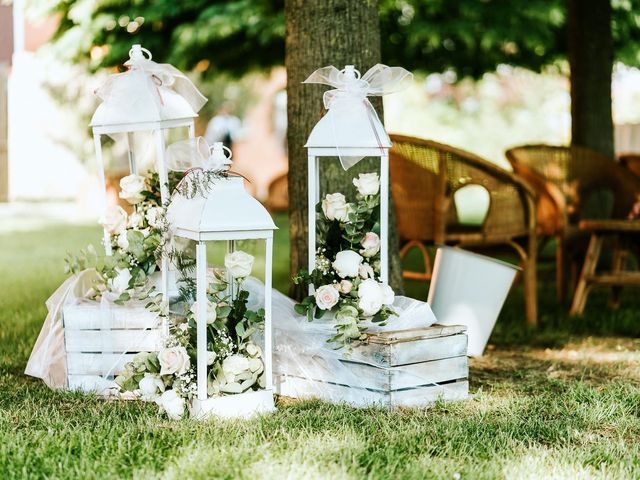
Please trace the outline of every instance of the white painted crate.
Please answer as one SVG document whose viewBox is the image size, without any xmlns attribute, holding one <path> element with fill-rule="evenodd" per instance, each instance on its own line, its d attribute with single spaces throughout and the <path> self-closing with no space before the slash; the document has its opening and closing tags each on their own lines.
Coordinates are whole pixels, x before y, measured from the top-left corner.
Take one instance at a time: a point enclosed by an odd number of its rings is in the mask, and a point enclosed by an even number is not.
<svg viewBox="0 0 640 480">
<path fill-rule="evenodd" d="M 132 359 L 136 353 L 143 351 L 158 351 L 161 345 L 162 335 L 161 323 L 158 313 L 151 312 L 140 302 L 129 302 L 125 305 L 110 304 L 104 311 L 98 302 L 85 301 L 74 305 L 64 306 L 63 312 L 68 388 L 72 390 L 79 390 L 105 393 L 114 386 L 113 380 L 123 369 L 124 365 Z"/>
<path fill-rule="evenodd" d="M 287 351 L 275 352 L 274 365 L 275 388 L 278 394 L 298 398 L 317 397 L 327 401 L 344 402 L 357 406 L 364 406 L 376 404 L 390 407 L 401 406 L 424 406 L 438 399 L 455 400 L 468 398 L 468 371 L 466 326 L 431 326 L 433 327 L 370 334 L 367 343 L 356 348 L 350 359 L 339 358 L 340 365 L 346 368 L 348 383 L 335 377 L 335 360 L 324 358 L 320 355 L 298 357 L 296 362 Z"/>
</svg>

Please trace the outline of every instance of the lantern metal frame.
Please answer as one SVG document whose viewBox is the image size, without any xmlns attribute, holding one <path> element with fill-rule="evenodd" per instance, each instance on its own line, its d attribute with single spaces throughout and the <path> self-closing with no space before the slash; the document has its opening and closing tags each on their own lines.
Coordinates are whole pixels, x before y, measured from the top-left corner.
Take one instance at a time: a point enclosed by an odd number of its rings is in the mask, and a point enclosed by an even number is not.
<svg viewBox="0 0 640 480">
<path fill-rule="evenodd" d="M 232 201 L 222 202 L 223 193 L 214 186 L 204 201 L 203 213 L 208 201 L 224 210 L 225 219 L 216 227 L 214 223 L 200 227 L 176 226 L 174 236 L 196 241 L 196 303 L 197 354 L 196 367 L 197 395 L 191 405 L 191 414 L 197 418 L 204 418 L 211 414 L 227 417 L 243 416 L 247 417 L 258 412 L 262 413 L 275 410 L 273 379 L 272 290 L 273 250 L 273 233 L 277 228 L 265 208 L 245 191 L 243 185 L 238 185 L 234 188 L 242 188 L 246 197 L 244 202 Z M 216 397 L 208 397 L 207 332 L 207 248 L 206 241 L 227 241 L 227 253 L 235 251 L 238 240 L 265 240 L 264 293 L 264 308 L 265 312 L 264 325 L 264 346 L 262 359 L 264 367 L 265 387 L 259 390 Z M 250 213 L 258 215 L 264 214 L 269 217 L 269 222 L 263 221 L 252 224 L 248 222 L 234 221 Z M 227 272 L 228 292 L 233 298 L 235 294 L 231 277 Z M 242 177 L 231 177 L 219 182 L 228 181 L 242 183 Z M 192 200 L 182 200 L 188 202 Z"/>
<path fill-rule="evenodd" d="M 380 278 L 383 283 L 388 283 L 388 224 L 389 180 L 389 160 L 388 151 L 391 144 L 387 137 L 388 144 L 382 138 L 383 146 L 378 145 L 369 147 L 326 146 L 304 145 L 308 150 L 308 268 L 310 273 L 315 268 L 316 246 L 316 206 L 320 201 L 320 163 L 322 158 L 346 156 L 380 157 L 380 238 L 381 242 L 380 255 Z"/>
</svg>

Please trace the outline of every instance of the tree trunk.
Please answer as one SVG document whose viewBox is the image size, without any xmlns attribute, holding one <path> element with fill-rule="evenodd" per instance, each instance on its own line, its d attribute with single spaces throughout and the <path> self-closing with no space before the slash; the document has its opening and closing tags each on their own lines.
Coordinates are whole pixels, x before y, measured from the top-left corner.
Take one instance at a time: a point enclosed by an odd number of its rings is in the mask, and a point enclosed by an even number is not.
<svg viewBox="0 0 640 480">
<path fill-rule="evenodd" d="M 611 87 L 613 58 L 613 45 L 611 25 L 611 0 L 567 0 L 568 12 L 568 44 L 571 78 L 572 144 L 588 147 L 612 158 L 614 154 Z"/>
<path fill-rule="evenodd" d="M 320 85 L 302 85 L 302 81 L 317 68 L 333 65 L 340 69 L 347 64 L 354 64 L 362 73 L 380 61 L 380 36 L 377 0 L 326 0 L 320 1 L 298 0 L 285 0 L 286 35 L 285 54 L 285 64 L 287 71 L 287 95 L 289 171 L 288 175 L 291 258 L 290 268 L 292 276 L 307 265 L 307 153 L 304 145 L 313 127 L 322 116 L 322 94 L 328 87 Z M 330 184 L 333 191 L 345 191 L 349 186 L 352 171 L 358 171 L 362 168 L 371 168 L 371 163 L 364 161 L 346 175 L 333 161 L 323 174 L 321 192 Z M 390 281 L 397 293 L 403 288 L 398 251 L 397 233 L 395 227 L 395 215 L 391 214 L 389 238 Z M 291 284 L 290 296 L 300 299 L 305 293 Z"/>
</svg>

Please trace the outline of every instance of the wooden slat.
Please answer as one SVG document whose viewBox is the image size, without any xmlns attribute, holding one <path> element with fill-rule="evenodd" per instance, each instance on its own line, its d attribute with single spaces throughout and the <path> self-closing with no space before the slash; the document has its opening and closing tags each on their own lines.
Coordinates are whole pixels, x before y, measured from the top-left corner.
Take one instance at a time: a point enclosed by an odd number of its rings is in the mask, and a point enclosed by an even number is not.
<svg viewBox="0 0 640 480">
<path fill-rule="evenodd" d="M 387 344 L 372 343 L 364 344 L 354 349 L 352 360 L 385 367 L 390 367 L 454 357 L 467 355 L 467 334 L 450 335 L 452 336 L 427 338 L 414 341 L 405 341 Z"/>
<path fill-rule="evenodd" d="M 104 324 L 110 328 L 115 329 L 141 329 L 158 327 L 160 322 L 159 316 L 157 312 L 151 312 L 142 305 L 129 306 L 111 305 L 104 314 L 99 304 L 95 302 L 64 306 L 63 315 L 65 330 L 88 330 L 99 329 Z"/>
<path fill-rule="evenodd" d="M 132 361 L 134 354 L 126 354 L 74 353 L 67 353 L 67 371 L 69 375 L 117 375 L 122 372 L 126 363 Z"/>
<path fill-rule="evenodd" d="M 468 397 L 468 381 L 462 381 L 454 382 L 446 385 L 422 387 L 391 392 L 355 388 L 289 376 L 277 375 L 275 381 L 276 392 L 280 395 L 296 398 L 316 398 L 335 403 L 345 403 L 360 407 L 375 405 L 390 407 L 410 407 L 425 406 L 439 399 L 446 400 L 460 400 Z"/>
<path fill-rule="evenodd" d="M 93 330 L 71 330 L 65 331 L 65 346 L 67 352 L 104 353 L 134 352 L 145 351 L 156 351 L 160 348 L 162 336 L 160 328 L 150 330 L 113 330 L 109 331 Z"/>
<path fill-rule="evenodd" d="M 430 338 L 454 335 L 466 332 L 466 326 L 460 325 L 431 325 L 433 326 L 422 328 L 398 330 L 394 331 L 390 331 L 368 334 L 368 341 L 372 343 L 389 344 L 401 342 L 415 341 Z"/>
<path fill-rule="evenodd" d="M 579 224 L 579 229 L 600 232 L 606 232 L 610 233 L 625 232 L 640 232 L 640 220 L 582 220 Z"/>
<path fill-rule="evenodd" d="M 274 353 L 274 369 L 275 373 L 288 375 L 320 381 L 335 383 L 345 383 L 352 387 L 387 391 L 415 387 L 431 383 L 439 383 L 453 380 L 464 379 L 468 377 L 468 361 L 466 356 L 462 356 L 394 367 L 381 367 L 339 359 L 327 360 L 319 356 L 300 357 L 295 361 L 291 356 L 284 353 Z M 336 376 L 336 369 L 344 369 L 343 379 L 338 380 Z"/>
</svg>

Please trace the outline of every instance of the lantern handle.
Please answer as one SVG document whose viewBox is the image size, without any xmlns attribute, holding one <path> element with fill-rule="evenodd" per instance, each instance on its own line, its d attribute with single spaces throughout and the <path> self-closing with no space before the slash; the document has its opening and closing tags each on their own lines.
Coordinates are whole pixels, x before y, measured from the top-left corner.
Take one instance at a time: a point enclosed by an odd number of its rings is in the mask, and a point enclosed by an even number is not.
<svg viewBox="0 0 640 480">
<path fill-rule="evenodd" d="M 151 60 L 152 59 L 152 55 L 150 51 L 140 45 L 134 45 L 129 51 L 129 55 L 131 59 L 136 51 L 140 51 L 147 60 Z M 146 58 L 145 56 L 146 53 Z"/>
<path fill-rule="evenodd" d="M 233 154 L 230 148 L 227 147 L 223 145 L 221 147 L 223 151 L 224 153 L 224 151 L 228 152 L 229 155 L 227 157 L 225 154 L 225 156 L 227 160 L 231 160 Z M 213 146 L 209 147 L 210 154 L 217 148 L 215 144 Z"/>
<path fill-rule="evenodd" d="M 360 71 L 355 68 L 354 65 L 346 65 L 345 68 L 340 71 L 342 73 L 346 75 L 351 74 L 354 76 L 356 80 L 358 80 L 362 77 Z"/>
</svg>

